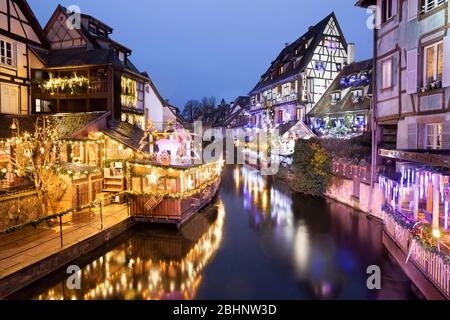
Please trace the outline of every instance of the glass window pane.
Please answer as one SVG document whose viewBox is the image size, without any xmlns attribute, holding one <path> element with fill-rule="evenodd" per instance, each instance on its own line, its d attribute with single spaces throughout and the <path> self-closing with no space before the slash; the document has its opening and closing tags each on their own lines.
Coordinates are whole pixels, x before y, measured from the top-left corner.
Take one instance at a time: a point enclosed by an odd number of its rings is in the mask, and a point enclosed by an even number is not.
<svg viewBox="0 0 450 320">
<path fill-rule="evenodd" d="M 442 79 L 443 67 L 443 43 L 439 43 L 437 49 L 438 58 L 437 65 L 437 74 L 438 80 L 440 80 Z"/>
<path fill-rule="evenodd" d="M 426 49 L 426 80 L 428 80 L 429 81 L 434 79 L 434 66 L 435 66 L 434 62 L 435 50 L 434 46 Z"/>
</svg>

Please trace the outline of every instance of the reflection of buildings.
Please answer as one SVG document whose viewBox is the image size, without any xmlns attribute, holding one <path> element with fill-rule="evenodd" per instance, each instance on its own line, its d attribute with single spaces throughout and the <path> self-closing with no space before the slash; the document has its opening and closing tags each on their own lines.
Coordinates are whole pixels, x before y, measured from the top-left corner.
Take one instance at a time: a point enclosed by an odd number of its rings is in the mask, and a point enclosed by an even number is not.
<svg viewBox="0 0 450 320">
<path fill-rule="evenodd" d="M 252 225 L 257 228 L 264 226 L 279 227 L 293 224 L 292 200 L 290 194 L 287 194 L 270 185 L 269 181 L 260 175 L 259 171 L 244 166 L 240 168 L 237 167 L 234 171 L 234 178 L 238 191 L 241 187 L 244 198 L 244 207 L 253 214 L 250 215 Z"/>
<path fill-rule="evenodd" d="M 100 257 L 82 269 L 82 289 L 72 291 L 65 288 L 65 280 L 36 297 L 40 300 L 81 299 L 87 300 L 96 299 L 143 299 L 147 300 L 164 299 L 195 299 L 197 289 L 202 279 L 201 274 L 205 267 L 211 260 L 219 247 L 223 236 L 223 227 L 225 216 L 223 205 L 219 204 L 216 218 L 212 224 L 206 214 L 196 216 L 188 223 L 182 229 L 179 233 L 174 234 L 167 231 L 138 231 L 128 240 L 115 249 Z"/>
</svg>

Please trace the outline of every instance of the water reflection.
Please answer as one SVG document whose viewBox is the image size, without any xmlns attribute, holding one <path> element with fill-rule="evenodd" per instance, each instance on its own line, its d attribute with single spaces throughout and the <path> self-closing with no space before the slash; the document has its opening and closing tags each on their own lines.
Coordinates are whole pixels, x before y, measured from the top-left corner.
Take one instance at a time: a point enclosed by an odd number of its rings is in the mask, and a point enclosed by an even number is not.
<svg viewBox="0 0 450 320">
<path fill-rule="evenodd" d="M 204 214 L 198 215 L 179 232 L 145 227 L 134 230 L 87 257 L 85 262 L 78 261 L 79 265 L 85 265 L 82 271 L 82 290 L 70 291 L 65 285 L 67 276 L 63 270 L 21 291 L 12 298 L 63 299 L 255 299 L 263 300 L 276 299 L 412 299 L 417 298 L 410 281 L 395 262 L 388 255 L 382 243 L 382 225 L 347 207 L 336 202 L 293 194 L 286 186 L 259 175 L 257 171 L 250 168 L 228 166 L 224 170 L 217 211 L 212 215 Z M 368 291 L 366 283 L 367 277 L 366 270 L 369 265 L 379 265 L 382 271 L 382 291 Z"/>
<path fill-rule="evenodd" d="M 310 299 L 391 299 L 415 298 L 415 294 L 411 289 L 411 283 L 398 266 L 389 257 L 382 243 L 382 225 L 347 207 L 335 202 L 298 195 L 293 195 L 287 187 L 278 183 L 272 183 L 272 179 L 263 177 L 254 169 L 246 167 L 237 167 L 232 170 L 235 195 L 230 195 L 225 180 L 222 193 L 224 197 L 243 195 L 243 210 L 239 208 L 239 203 L 225 202 L 227 212 L 247 215 L 252 229 L 258 232 L 263 253 L 270 258 L 270 264 L 283 266 L 285 272 L 291 275 L 292 282 L 286 285 L 287 290 L 293 283 L 300 289 L 296 297 Z M 375 264 L 382 268 L 382 284 L 383 290 L 375 292 L 368 290 L 366 284 L 367 276 L 367 267 Z M 267 298 L 258 295 L 256 286 L 249 297 Z M 275 289 L 275 285 L 266 280 L 264 284 Z M 281 275 L 273 275 L 272 279 L 279 279 Z M 286 266 L 286 261 L 290 261 L 290 265 Z"/>
<path fill-rule="evenodd" d="M 180 234 L 167 229 L 150 231 L 144 228 L 133 230 L 133 236 L 114 249 L 99 257 L 84 267 L 81 272 L 82 276 L 81 290 L 69 290 L 66 286 L 66 279 L 34 297 L 40 300 L 52 300 L 81 299 L 85 300 L 112 299 L 137 299 L 141 300 L 180 299 L 193 299 L 202 280 L 202 271 L 213 257 L 219 247 L 223 237 L 223 226 L 225 219 L 223 204 L 219 203 L 212 222 L 208 220 L 208 214 L 197 216 L 181 229 Z"/>
</svg>

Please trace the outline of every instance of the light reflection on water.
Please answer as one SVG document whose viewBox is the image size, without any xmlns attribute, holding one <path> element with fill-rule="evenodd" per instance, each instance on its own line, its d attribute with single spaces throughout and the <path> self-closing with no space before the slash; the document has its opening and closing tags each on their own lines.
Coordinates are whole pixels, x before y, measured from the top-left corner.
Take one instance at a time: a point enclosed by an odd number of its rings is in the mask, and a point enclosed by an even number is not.
<svg viewBox="0 0 450 320">
<path fill-rule="evenodd" d="M 257 171 L 246 167 L 225 167 L 223 174 L 222 187 L 213 214 L 199 214 L 178 232 L 144 226 L 125 235 L 79 263 L 86 266 L 82 269 L 82 290 L 69 290 L 64 286 L 66 276 L 63 270 L 23 290 L 11 298 L 64 299 L 300 299 L 403 299 L 416 298 L 409 280 L 387 254 L 382 244 L 382 225 L 336 202 L 291 194 L 286 187 L 261 176 Z M 370 292 L 366 286 L 366 268 L 374 263 L 382 268 L 382 291 Z"/>
</svg>

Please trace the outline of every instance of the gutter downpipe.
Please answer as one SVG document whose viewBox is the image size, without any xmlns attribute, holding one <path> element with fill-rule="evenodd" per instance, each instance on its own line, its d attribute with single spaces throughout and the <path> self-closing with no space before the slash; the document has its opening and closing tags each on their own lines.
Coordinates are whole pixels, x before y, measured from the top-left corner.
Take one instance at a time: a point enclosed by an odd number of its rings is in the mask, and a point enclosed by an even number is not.
<svg viewBox="0 0 450 320">
<path fill-rule="evenodd" d="M 371 117 L 372 141 L 372 150 L 371 177 L 369 197 L 368 204 L 368 210 L 370 215 L 373 215 L 373 200 L 374 182 L 376 174 L 377 167 L 378 149 L 378 141 L 377 137 L 378 131 L 376 114 L 377 108 L 377 61 L 377 40 L 378 30 L 376 25 L 374 29 L 373 46 L 373 68 L 372 79 L 373 95 L 371 101 L 371 109 L 372 113 Z"/>
</svg>

